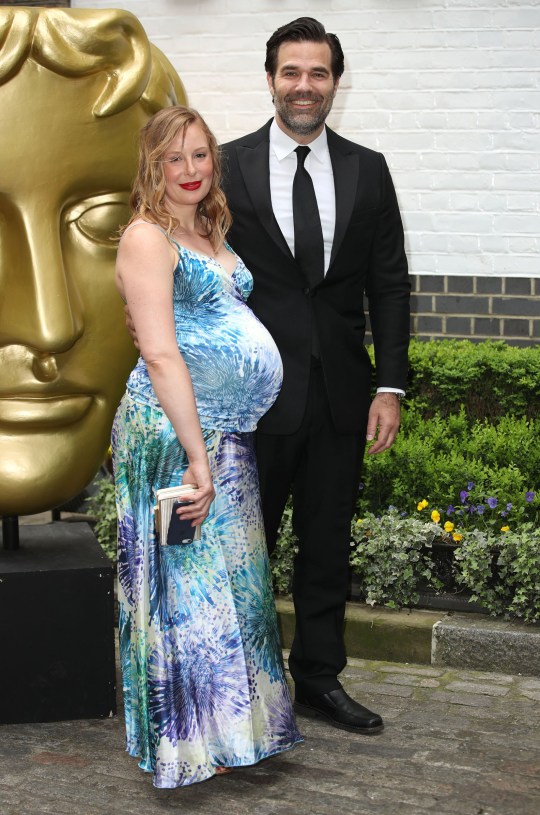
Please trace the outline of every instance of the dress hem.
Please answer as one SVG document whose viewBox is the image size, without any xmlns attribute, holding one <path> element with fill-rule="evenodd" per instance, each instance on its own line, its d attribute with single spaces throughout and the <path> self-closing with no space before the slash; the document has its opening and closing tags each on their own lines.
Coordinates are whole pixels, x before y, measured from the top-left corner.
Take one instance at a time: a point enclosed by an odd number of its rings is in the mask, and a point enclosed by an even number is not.
<svg viewBox="0 0 540 815">
<path fill-rule="evenodd" d="M 236 764 L 226 765 L 232 769 L 236 769 L 246 767 L 252 767 L 258 764 L 262 761 L 291 750 L 298 744 L 302 743 L 304 739 L 300 738 L 287 746 L 265 754 L 256 760 L 248 762 Z M 174 789 L 182 787 L 185 787 L 208 780 L 218 775 L 215 771 L 204 778 L 188 781 L 184 783 L 174 784 L 168 786 L 158 785 L 153 782 L 153 786 L 158 789 Z"/>
<path fill-rule="evenodd" d="M 304 743 L 304 738 L 300 736 L 288 745 L 267 753 L 266 753 L 256 760 L 243 763 L 229 764 L 225 766 L 235 769 L 246 767 L 251 767 L 256 765 L 263 761 L 272 757 L 291 750 L 298 745 Z M 197 783 L 201 783 L 214 777 L 218 774 L 214 772 L 202 778 L 188 780 L 174 784 L 156 784 L 153 777 L 153 786 L 157 789 L 173 789 L 190 786 Z M 127 748 L 126 752 L 132 757 L 141 760 L 140 754 L 131 753 Z M 139 763 L 139 768 L 146 773 L 153 773 L 153 770 L 144 768 Z"/>
</svg>

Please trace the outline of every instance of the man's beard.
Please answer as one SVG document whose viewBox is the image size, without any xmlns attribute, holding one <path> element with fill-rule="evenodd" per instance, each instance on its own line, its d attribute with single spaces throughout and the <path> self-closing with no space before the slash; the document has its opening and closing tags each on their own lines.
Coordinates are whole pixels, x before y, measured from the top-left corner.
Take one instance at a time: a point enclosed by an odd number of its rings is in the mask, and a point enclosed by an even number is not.
<svg viewBox="0 0 540 815">
<path fill-rule="evenodd" d="M 318 130 L 324 123 L 332 108 L 333 100 L 333 96 L 323 97 L 315 94 L 280 97 L 276 94 L 274 96 L 274 103 L 276 112 L 282 121 L 291 132 L 301 136 L 309 135 Z M 307 111 L 304 113 L 291 111 L 287 103 L 295 100 L 310 100 L 323 103 L 316 112 Z"/>
</svg>

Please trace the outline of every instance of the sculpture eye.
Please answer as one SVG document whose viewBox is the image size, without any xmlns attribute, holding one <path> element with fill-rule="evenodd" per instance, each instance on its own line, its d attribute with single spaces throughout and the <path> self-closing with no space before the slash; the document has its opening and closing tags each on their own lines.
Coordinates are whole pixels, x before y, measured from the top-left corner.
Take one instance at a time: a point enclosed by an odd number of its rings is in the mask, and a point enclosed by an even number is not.
<svg viewBox="0 0 540 815">
<path fill-rule="evenodd" d="M 116 250 L 117 245 L 113 238 L 117 236 L 118 228 L 122 225 L 127 223 L 131 215 L 127 193 L 112 193 L 85 199 L 69 209 L 65 217 L 67 225 L 73 225 L 88 239 L 94 242 Z"/>
</svg>

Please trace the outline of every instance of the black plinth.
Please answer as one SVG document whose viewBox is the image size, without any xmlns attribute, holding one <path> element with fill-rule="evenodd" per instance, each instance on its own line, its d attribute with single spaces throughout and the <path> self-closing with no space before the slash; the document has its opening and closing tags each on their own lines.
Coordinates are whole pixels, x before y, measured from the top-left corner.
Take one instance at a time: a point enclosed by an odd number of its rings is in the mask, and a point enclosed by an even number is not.
<svg viewBox="0 0 540 815">
<path fill-rule="evenodd" d="M 20 548 L 15 551 L 0 551 L 0 723 L 41 722 L 80 718 L 108 717 L 115 712 L 114 608 L 112 567 L 87 523 L 52 523 L 45 526 L 20 526 Z"/>
</svg>

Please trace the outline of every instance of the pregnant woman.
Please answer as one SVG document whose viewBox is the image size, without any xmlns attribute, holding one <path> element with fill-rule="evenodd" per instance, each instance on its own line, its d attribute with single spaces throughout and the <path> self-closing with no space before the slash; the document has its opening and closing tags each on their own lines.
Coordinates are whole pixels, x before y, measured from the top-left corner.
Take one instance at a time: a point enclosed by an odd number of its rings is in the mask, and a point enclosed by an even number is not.
<svg viewBox="0 0 540 815">
<path fill-rule="evenodd" d="M 152 773 L 155 787 L 170 788 L 202 781 L 229 768 L 250 765 L 289 748 L 300 740 L 284 675 L 262 519 L 252 435 L 258 420 L 274 403 L 281 384 L 281 360 L 271 336 L 245 303 L 252 287 L 252 275 L 224 241 L 231 219 L 220 184 L 219 154 L 215 138 L 197 112 L 178 105 L 158 112 L 141 131 L 139 167 L 131 197 L 132 217 L 121 238 L 117 262 L 117 287 L 128 306 L 141 354 L 129 380 L 113 426 L 113 448 L 119 529 L 119 624 L 128 753 L 140 758 L 140 767 Z M 192 483 L 197 488 L 179 514 L 202 527 L 201 538 L 188 545 L 162 546 L 155 532 L 153 509 L 158 489 Z"/>
</svg>

